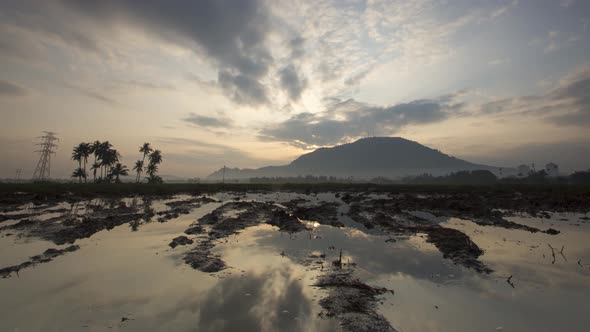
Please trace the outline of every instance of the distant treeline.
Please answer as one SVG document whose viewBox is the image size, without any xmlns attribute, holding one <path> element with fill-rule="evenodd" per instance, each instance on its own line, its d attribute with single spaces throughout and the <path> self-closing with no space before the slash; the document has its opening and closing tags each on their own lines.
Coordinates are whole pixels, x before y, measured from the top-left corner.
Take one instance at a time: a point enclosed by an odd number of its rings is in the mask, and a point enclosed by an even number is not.
<svg viewBox="0 0 590 332">
<path fill-rule="evenodd" d="M 564 176 L 550 177 L 544 170 L 533 172 L 523 177 L 516 177 L 514 176 L 499 178 L 491 172 L 486 170 L 477 170 L 473 171 L 461 171 L 442 176 L 433 176 L 429 174 L 424 174 L 419 176 L 403 178 L 402 182 L 409 184 L 447 184 L 470 185 L 516 184 L 562 184 L 585 185 L 590 185 L 590 171 L 584 171 L 576 172 L 568 176 Z"/>
<path fill-rule="evenodd" d="M 544 170 L 533 172 L 523 177 L 516 177 L 514 176 L 499 178 L 493 173 L 487 170 L 475 170 L 473 171 L 461 171 L 442 176 L 434 176 L 430 174 L 425 174 L 417 176 L 406 177 L 400 180 L 395 180 L 384 177 L 376 177 L 369 180 L 361 178 L 348 177 L 320 176 L 314 176 L 310 175 L 293 177 L 258 177 L 250 178 L 249 183 L 277 184 L 294 183 L 361 183 L 390 184 L 442 184 L 465 185 L 483 185 L 506 184 L 561 184 L 584 185 L 590 185 L 590 171 L 580 171 L 567 176 L 550 177 Z"/>
<path fill-rule="evenodd" d="M 250 178 L 249 183 L 274 183 L 278 184 L 291 183 L 346 183 L 357 182 L 360 180 L 356 180 L 352 177 L 342 178 L 331 176 L 319 176 L 305 175 L 307 176 L 285 177 L 256 177 Z"/>
</svg>

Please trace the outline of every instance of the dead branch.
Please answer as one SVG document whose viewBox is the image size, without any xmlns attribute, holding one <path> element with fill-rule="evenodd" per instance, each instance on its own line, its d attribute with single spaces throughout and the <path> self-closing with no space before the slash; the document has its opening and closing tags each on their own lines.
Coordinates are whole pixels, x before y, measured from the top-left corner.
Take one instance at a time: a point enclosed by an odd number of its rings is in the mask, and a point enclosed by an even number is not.
<svg viewBox="0 0 590 332">
<path fill-rule="evenodd" d="M 556 260 L 555 251 L 555 250 L 549 243 L 548 245 L 552 252 L 552 255 L 553 259 L 552 264 L 554 264 Z"/>
<path fill-rule="evenodd" d="M 506 279 L 508 280 L 506 280 L 509 285 L 513 288 L 515 288 L 515 286 L 512 282 L 512 280 L 511 282 L 513 276 L 511 275 Z"/>
<path fill-rule="evenodd" d="M 564 247 L 563 245 L 560 251 L 560 254 L 564 259 L 567 263 L 568 261 L 566 257 L 563 252 L 564 248 Z"/>
</svg>

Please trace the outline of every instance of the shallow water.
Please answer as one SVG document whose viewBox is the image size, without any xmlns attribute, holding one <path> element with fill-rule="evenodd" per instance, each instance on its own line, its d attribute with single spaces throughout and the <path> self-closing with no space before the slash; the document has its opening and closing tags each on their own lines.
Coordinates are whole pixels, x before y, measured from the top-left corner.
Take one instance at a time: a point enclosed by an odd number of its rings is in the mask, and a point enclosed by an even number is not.
<svg viewBox="0 0 590 332">
<path fill-rule="evenodd" d="M 168 243 L 199 218 L 222 204 L 218 202 L 204 205 L 165 223 L 153 222 L 137 225 L 136 230 L 128 224 L 101 231 L 86 239 L 77 240 L 80 250 L 56 258 L 52 261 L 21 270 L 19 274 L 0 280 L 0 326 L 2 331 L 100 331 L 109 330 L 142 331 L 146 330 L 177 331 L 332 331 L 338 328 L 337 320 L 317 317 L 321 310 L 318 302 L 327 292 L 313 286 L 317 277 L 326 271 L 342 250 L 345 269 L 353 269 L 355 276 L 368 284 L 393 289 L 395 294 L 383 295 L 379 310 L 398 331 L 587 331 L 590 321 L 587 311 L 590 292 L 590 225 L 575 214 L 554 215 L 551 219 L 512 217 L 512 221 L 542 228 L 552 227 L 562 232 L 556 236 L 478 225 L 467 220 L 438 218 L 443 226 L 461 230 L 487 252 L 480 259 L 496 272 L 486 275 L 455 265 L 420 235 L 394 238 L 375 229 L 370 231 L 345 216 L 338 217 L 347 227 L 337 228 L 308 221 L 314 230 L 293 234 L 282 233 L 270 225 L 255 226 L 219 241 L 213 251 L 220 255 L 230 268 L 216 273 L 206 273 L 194 270 L 183 262 L 183 256 L 192 246 L 168 247 Z M 0 232 L 0 267 L 18 264 L 48 248 L 64 248 L 39 239 L 6 234 L 14 231 L 4 230 Z M 279 203 L 302 197 L 314 204 L 323 201 L 340 201 L 331 193 L 321 193 L 316 196 L 287 193 L 241 195 L 240 200 L 273 201 Z M 179 196 L 165 200 L 155 200 L 149 203 L 157 212 L 167 209 L 165 203 L 190 197 Z M 235 199 L 237 194 L 218 194 L 213 197 L 223 202 Z M 144 201 L 127 199 L 125 203 L 142 205 Z M 548 243 L 557 250 L 554 263 Z M 506 280 L 512 275 L 513 288 Z M 339 212 L 346 212 L 347 207 L 344 203 Z M 565 258 L 558 253 L 563 245 Z M 83 206 L 76 213 L 85 214 Z M 13 221 L 7 220 L 1 226 L 9 225 Z M 316 257 L 325 253 L 325 260 Z"/>
</svg>

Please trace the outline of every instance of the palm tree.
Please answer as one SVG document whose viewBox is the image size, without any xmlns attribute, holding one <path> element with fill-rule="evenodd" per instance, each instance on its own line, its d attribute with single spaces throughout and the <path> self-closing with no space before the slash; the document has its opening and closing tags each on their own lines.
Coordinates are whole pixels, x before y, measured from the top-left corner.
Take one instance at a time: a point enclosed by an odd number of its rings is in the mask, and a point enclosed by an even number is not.
<svg viewBox="0 0 590 332">
<path fill-rule="evenodd" d="M 141 160 L 137 160 L 133 169 L 133 170 L 137 172 L 136 179 L 136 183 L 139 183 L 140 179 L 140 176 L 143 169 L 143 161 Z"/>
<path fill-rule="evenodd" d="M 79 168 L 82 168 L 83 151 L 82 142 L 81 144 L 75 147 L 74 147 L 71 158 L 75 161 L 78 161 L 79 165 Z"/>
<path fill-rule="evenodd" d="M 149 158 L 149 163 L 147 167 L 146 166 L 146 171 L 149 175 L 148 183 L 161 183 L 162 179 L 158 176 L 154 175 L 158 172 L 158 166 L 162 161 L 162 155 L 160 150 L 155 150 L 149 155 L 148 160 Z"/>
<path fill-rule="evenodd" d="M 149 156 L 149 158 L 150 164 L 154 164 L 156 165 L 161 163 L 162 161 L 162 155 L 160 150 L 154 150 Z"/>
<path fill-rule="evenodd" d="M 73 172 L 71 176 L 74 178 L 78 177 L 79 181 L 80 184 L 82 182 L 82 178 L 86 179 L 87 174 L 86 174 L 85 170 L 80 167 Z"/>
<path fill-rule="evenodd" d="M 154 177 L 157 172 L 158 172 L 158 168 L 157 164 L 150 163 L 146 168 L 146 172 L 150 177 Z"/>
<path fill-rule="evenodd" d="M 91 144 L 89 143 L 81 143 L 78 145 L 78 149 L 81 159 L 83 159 L 84 166 L 83 167 L 84 173 L 87 174 L 86 170 L 87 160 L 91 152 Z M 84 177 L 85 182 L 86 184 L 86 177 Z"/>
<path fill-rule="evenodd" d="M 106 176 L 110 175 L 110 171 L 113 166 L 114 165 L 119 162 L 120 155 L 116 149 L 109 149 L 103 152 L 100 163 L 101 165 L 105 170 Z M 102 169 L 101 172 L 102 174 Z"/>
<path fill-rule="evenodd" d="M 101 164 L 95 161 L 91 167 L 91 168 L 93 171 L 93 182 L 96 183 L 96 178 L 97 170 L 100 169 L 101 165 Z"/>
<path fill-rule="evenodd" d="M 153 149 L 150 144 L 150 143 L 145 142 L 139 149 L 139 152 L 143 153 L 143 157 L 141 161 L 142 162 L 142 166 L 144 165 L 146 156 L 150 154 L 153 150 Z M 139 182 L 140 181 L 142 169 L 138 171 L 138 175 L 137 182 Z"/>
<path fill-rule="evenodd" d="M 113 162 L 109 163 L 105 163 L 105 158 L 109 158 L 108 154 L 112 147 L 112 145 L 109 141 L 105 141 L 105 142 L 100 143 L 97 149 L 98 160 L 100 161 L 101 167 L 100 172 L 101 170 L 101 179 L 103 176 L 103 170 L 105 170 L 105 173 L 108 173 L 108 169 L 107 166 L 109 166 L 113 164 Z"/>
<path fill-rule="evenodd" d="M 128 168 L 120 163 L 117 162 L 111 169 L 110 174 L 108 175 L 116 177 L 115 178 L 115 182 L 117 183 L 121 183 L 120 178 L 118 178 L 122 175 L 124 176 L 128 175 Z"/>
</svg>

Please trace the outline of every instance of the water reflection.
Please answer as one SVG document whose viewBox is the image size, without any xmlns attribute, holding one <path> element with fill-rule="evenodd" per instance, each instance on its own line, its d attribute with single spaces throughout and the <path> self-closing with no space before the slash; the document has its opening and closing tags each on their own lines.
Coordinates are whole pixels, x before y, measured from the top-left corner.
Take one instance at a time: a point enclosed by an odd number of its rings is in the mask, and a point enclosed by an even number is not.
<svg viewBox="0 0 590 332">
<path fill-rule="evenodd" d="M 354 268 L 355 274 L 366 283 L 395 290 L 395 295 L 387 295 L 379 310 L 399 331 L 494 331 L 501 326 L 507 331 L 586 331 L 590 321 L 587 311 L 590 271 L 590 223 L 580 221 L 582 215 L 555 215 L 551 220 L 516 216 L 509 220 L 544 229 L 552 226 L 562 232 L 555 236 L 479 225 L 454 218 L 436 218 L 443 226 L 459 229 L 486 251 L 481 260 L 497 272 L 490 275 L 481 275 L 453 264 L 419 234 L 411 237 L 390 237 L 341 217 L 349 227 L 340 229 L 315 223 L 312 231 L 291 235 L 278 232 L 272 226 L 264 225 L 249 228 L 218 243 L 215 249 L 231 268 L 213 276 L 192 269 L 182 262 L 183 253 L 190 247 L 167 248 L 167 244 L 196 220 L 222 203 L 209 203 L 165 223 L 151 222 L 155 213 L 169 209 L 166 203 L 191 197 L 187 196 L 160 200 L 133 198 L 61 203 L 46 209 L 66 209 L 69 215 L 80 218 L 95 211 L 126 206 L 143 213 L 144 217 L 127 225 L 97 232 L 91 238 L 78 240 L 79 251 L 24 271 L 19 278 L 0 280 L 0 330 L 41 331 L 167 330 L 182 331 L 333 331 L 338 322 L 318 318 L 320 292 L 310 285 L 342 251 L 345 268 Z M 2 235 L 0 242 L 0 267 L 16 264 L 55 245 L 38 239 L 20 240 Z M 302 196 L 294 193 L 241 195 L 240 200 L 251 199 L 282 202 Z M 552 265 L 548 243 L 557 248 L 565 247 L 566 260 L 560 258 Z M 334 200 L 332 193 L 304 197 L 312 204 L 320 200 Z M 38 221 L 52 218 L 55 214 L 30 206 L 30 211 L 41 211 Z M 511 274 L 515 287 L 511 287 L 505 280 Z M 233 199 L 237 195 L 224 195 L 220 199 Z M 121 323 L 122 316 L 132 319 Z"/>
<path fill-rule="evenodd" d="M 302 282 L 293 278 L 294 271 L 287 266 L 274 270 L 268 270 L 260 274 L 247 274 L 243 276 L 233 276 L 223 279 L 204 295 L 200 303 L 200 317 L 197 331 L 308 331 L 314 327 L 316 318 L 312 316 L 311 299 L 304 293 Z"/>
</svg>

